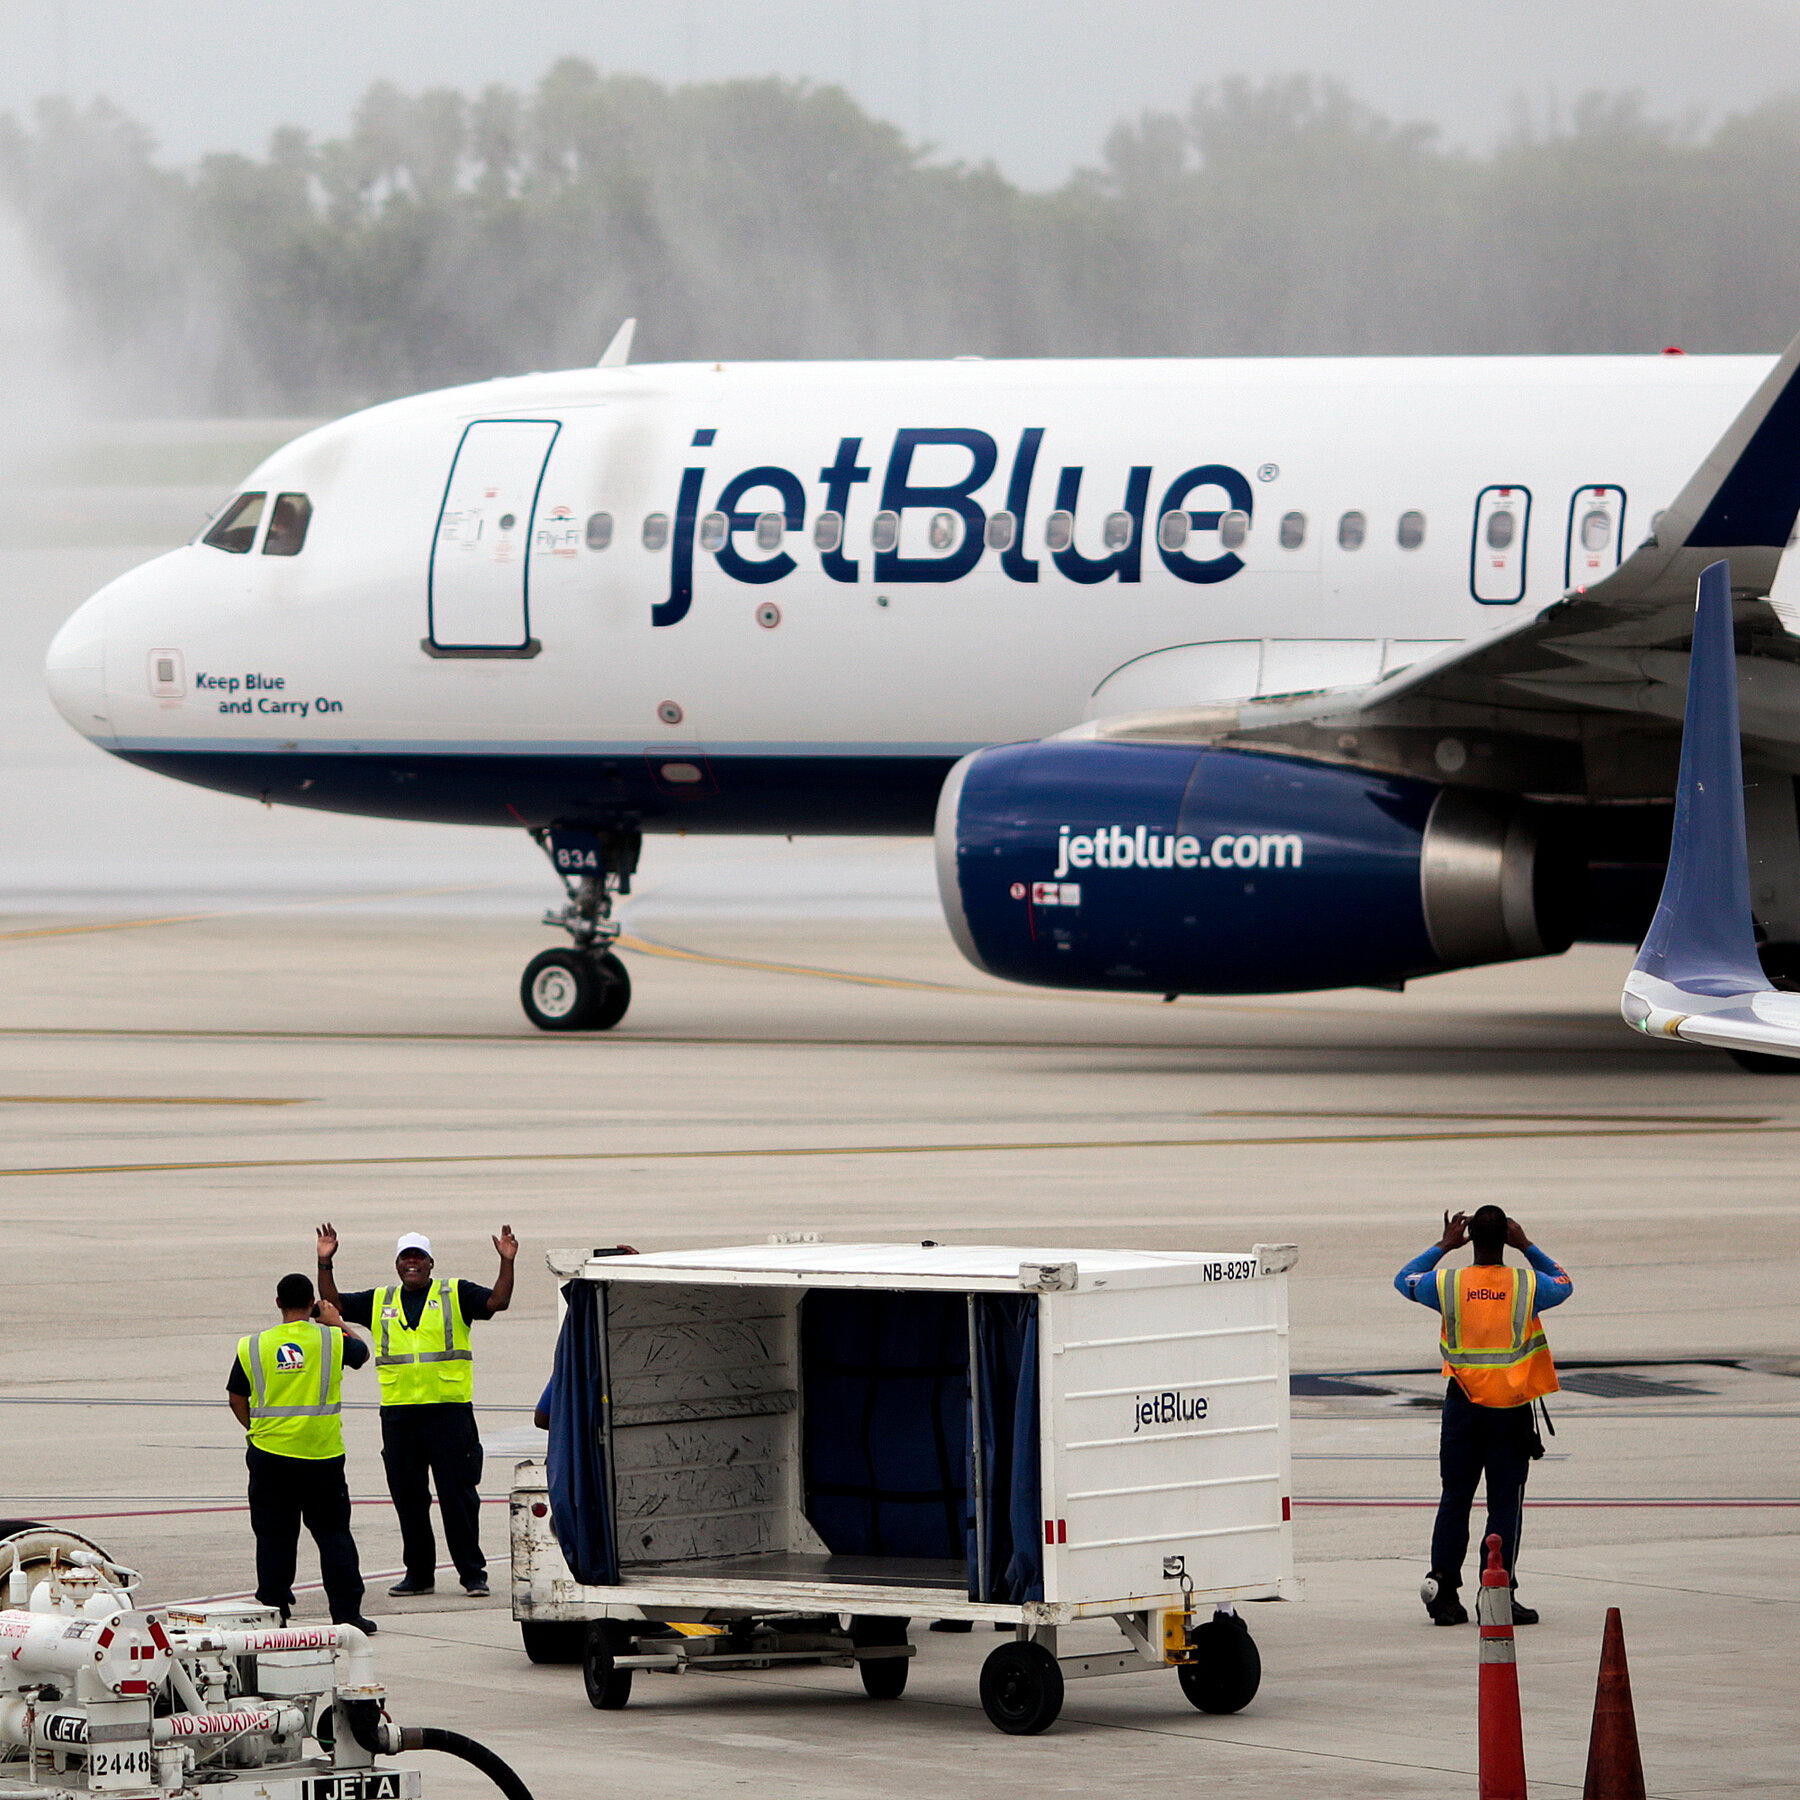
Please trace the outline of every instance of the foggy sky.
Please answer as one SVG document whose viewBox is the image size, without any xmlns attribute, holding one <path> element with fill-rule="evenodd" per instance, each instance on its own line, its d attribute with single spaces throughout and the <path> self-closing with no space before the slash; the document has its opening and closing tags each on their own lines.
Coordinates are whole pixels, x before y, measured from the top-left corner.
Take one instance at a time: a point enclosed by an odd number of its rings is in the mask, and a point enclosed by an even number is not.
<svg viewBox="0 0 1800 1800">
<path fill-rule="evenodd" d="M 1542 125 L 1584 91 L 1642 89 L 1654 113 L 1715 119 L 1800 83 L 1800 9 L 1779 0 L 1482 0 L 1217 0 L 766 0 L 754 6 L 739 0 L 485 0 L 0 0 L 0 110 L 23 108 L 44 93 L 107 97 L 149 126 L 169 156 L 184 163 L 211 149 L 261 151 L 272 128 L 293 122 L 321 135 L 342 131 L 356 97 L 377 78 L 408 88 L 531 84 L 563 53 L 670 82 L 775 74 L 843 84 L 870 111 L 966 160 L 992 159 L 1016 182 L 1047 187 L 1094 158 L 1111 125 L 1145 108 L 1180 109 L 1196 86 L 1228 75 L 1335 74 L 1378 111 L 1438 123 L 1449 141 L 1483 150 L 1505 131 L 1521 97 Z"/>
</svg>

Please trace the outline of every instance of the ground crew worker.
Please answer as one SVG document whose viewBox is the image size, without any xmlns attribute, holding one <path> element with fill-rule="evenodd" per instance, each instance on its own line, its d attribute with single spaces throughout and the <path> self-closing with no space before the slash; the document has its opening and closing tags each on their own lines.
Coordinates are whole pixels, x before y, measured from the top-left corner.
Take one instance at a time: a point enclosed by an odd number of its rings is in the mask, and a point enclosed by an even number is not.
<svg viewBox="0 0 1800 1800">
<path fill-rule="evenodd" d="M 340 1414 L 343 1370 L 362 1366 L 370 1359 L 367 1346 L 343 1330 L 339 1311 L 328 1302 L 315 1305 L 313 1284 L 303 1273 L 282 1276 L 274 1295 L 282 1323 L 241 1339 L 227 1381 L 229 1408 L 247 1432 L 248 1500 L 256 1546 L 257 1600 L 280 1610 L 283 1624 L 296 1604 L 293 1584 L 302 1521 L 315 1541 L 332 1620 L 373 1633 L 377 1627 L 360 1613 L 364 1587 L 353 1537 Z"/>
<path fill-rule="evenodd" d="M 317 1228 L 319 1288 L 348 1321 L 371 1328 L 380 1387 L 383 1457 L 389 1490 L 402 1531 L 404 1575 L 388 1592 L 399 1597 L 433 1592 L 438 1550 L 430 1518 L 431 1485 L 435 1487 L 447 1548 L 466 1595 L 485 1598 L 490 1591 L 479 1539 L 479 1487 L 483 1453 L 473 1410 L 472 1324 L 507 1310 L 512 1297 L 518 1241 L 507 1224 L 493 1241 L 501 1263 L 492 1289 L 466 1280 L 435 1279 L 430 1240 L 418 1232 L 401 1235 L 396 1246 L 397 1285 L 340 1295 L 332 1271 L 339 1236 L 328 1221 Z"/>
<path fill-rule="evenodd" d="M 1560 1266 L 1529 1242 L 1521 1226 L 1496 1205 L 1483 1205 L 1471 1217 L 1446 1213 L 1442 1239 L 1399 1271 L 1394 1284 L 1401 1294 L 1442 1314 L 1440 1345 L 1447 1384 L 1440 1436 L 1441 1498 L 1432 1540 L 1431 1567 L 1420 1593 L 1435 1624 L 1460 1625 L 1469 1617 L 1458 1596 L 1476 1485 L 1485 1472 L 1487 1517 L 1485 1535 L 1500 1535 L 1503 1561 L 1516 1587 L 1524 1492 L 1530 1462 L 1542 1449 L 1533 1420 L 1533 1402 L 1560 1386 L 1538 1314 L 1570 1297 L 1573 1282 Z M 1471 1266 L 1438 1269 L 1441 1257 L 1471 1241 L 1475 1249 Z M 1540 1614 L 1516 1601 L 1511 1598 L 1514 1624 L 1536 1624 Z M 1508 1244 L 1525 1255 L 1531 1267 L 1519 1271 L 1503 1263 Z"/>
</svg>

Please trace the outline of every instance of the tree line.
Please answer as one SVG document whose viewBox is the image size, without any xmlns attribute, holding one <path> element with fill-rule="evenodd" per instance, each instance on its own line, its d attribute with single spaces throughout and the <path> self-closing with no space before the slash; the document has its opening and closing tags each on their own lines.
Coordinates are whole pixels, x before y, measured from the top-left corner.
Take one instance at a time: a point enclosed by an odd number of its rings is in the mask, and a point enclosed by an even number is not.
<svg viewBox="0 0 1800 1800">
<path fill-rule="evenodd" d="M 1772 100 L 1705 129 L 1652 118 L 1635 97 L 1591 95 L 1553 124 L 1523 122 L 1485 155 L 1444 147 L 1431 128 L 1389 121 L 1331 81 L 1230 81 L 1199 91 L 1184 114 L 1146 114 L 1113 130 L 1099 164 L 1051 192 L 1022 191 L 990 167 L 943 162 L 834 88 L 772 79 L 673 87 L 564 59 L 530 92 L 369 89 L 341 138 L 277 130 L 264 157 L 216 153 L 189 170 L 167 166 L 146 131 L 108 103 L 40 102 L 28 118 L 0 115 L 0 185 L 65 308 L 71 352 L 118 406 L 201 412 L 325 412 L 450 382 L 591 362 L 622 316 L 640 317 L 636 360 L 945 356 L 1316 354 L 1775 350 L 1800 326 L 1800 96 Z"/>
</svg>

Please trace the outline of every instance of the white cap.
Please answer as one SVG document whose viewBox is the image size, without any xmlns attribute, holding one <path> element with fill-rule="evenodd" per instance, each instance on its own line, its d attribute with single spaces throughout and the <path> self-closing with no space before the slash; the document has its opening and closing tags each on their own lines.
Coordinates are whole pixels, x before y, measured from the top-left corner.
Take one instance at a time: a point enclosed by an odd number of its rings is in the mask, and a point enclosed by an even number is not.
<svg viewBox="0 0 1800 1800">
<path fill-rule="evenodd" d="M 409 1251 L 421 1252 L 429 1258 L 432 1254 L 431 1244 L 428 1237 L 420 1233 L 412 1232 L 401 1235 L 398 1239 L 396 1246 L 396 1256 Z"/>
</svg>

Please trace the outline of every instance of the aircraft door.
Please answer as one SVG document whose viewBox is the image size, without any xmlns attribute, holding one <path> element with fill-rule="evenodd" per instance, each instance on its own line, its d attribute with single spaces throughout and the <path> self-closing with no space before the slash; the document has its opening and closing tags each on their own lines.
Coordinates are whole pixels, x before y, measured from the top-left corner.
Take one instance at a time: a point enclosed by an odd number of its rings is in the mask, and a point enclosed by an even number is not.
<svg viewBox="0 0 1800 1800">
<path fill-rule="evenodd" d="M 1531 495 L 1528 490 L 1517 486 L 1492 486 L 1481 491 L 1476 502 L 1471 552 L 1471 593 L 1482 604 L 1515 604 L 1524 598 L 1526 583 L 1526 563 Z"/>
<path fill-rule="evenodd" d="M 434 539 L 429 575 L 427 652 L 457 655 L 534 655 L 537 648 L 529 629 L 529 582 L 533 516 L 545 465 L 560 427 L 554 420 L 491 420 L 472 423 L 465 430 L 450 473 Z"/>
<path fill-rule="evenodd" d="M 1626 494 L 1620 487 L 1603 485 L 1580 488 L 1571 497 L 1565 560 L 1565 589 L 1579 591 L 1600 580 L 1617 567 L 1621 559 Z"/>
</svg>

